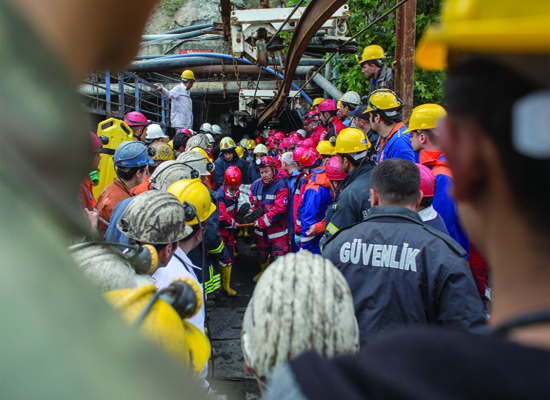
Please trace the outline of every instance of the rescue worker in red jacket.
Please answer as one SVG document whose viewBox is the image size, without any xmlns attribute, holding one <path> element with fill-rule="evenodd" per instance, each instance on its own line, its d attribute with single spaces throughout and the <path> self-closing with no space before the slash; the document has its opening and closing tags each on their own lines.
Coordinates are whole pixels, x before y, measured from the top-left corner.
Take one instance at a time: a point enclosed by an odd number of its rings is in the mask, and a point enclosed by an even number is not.
<svg viewBox="0 0 550 400">
<path fill-rule="evenodd" d="M 93 184 L 91 179 L 89 175 L 81 182 L 79 190 L 78 197 L 80 203 L 83 208 L 89 211 L 93 211 L 96 203 L 93 193 Z M 96 171 L 98 167 L 101 160 L 101 153 L 103 149 L 102 143 L 98 136 L 95 133 L 91 132 L 90 133 L 92 144 L 92 150 L 94 154 L 91 166 L 91 172 Z"/>
<path fill-rule="evenodd" d="M 326 176 L 325 168 L 322 164 L 323 160 L 320 154 L 314 149 L 307 149 L 302 156 L 300 162 L 306 173 L 308 182 L 305 187 L 299 213 L 302 226 L 301 241 L 301 248 L 309 251 L 315 254 L 320 254 L 320 250 L 319 243 L 322 236 L 323 232 L 317 233 L 314 228 L 312 233 L 310 230 L 315 224 L 324 220 L 327 208 L 330 206 L 332 200 L 329 180 Z"/>
<path fill-rule="evenodd" d="M 321 134 L 325 132 L 325 128 L 321 125 L 321 121 L 319 116 L 319 112 L 313 111 L 306 115 L 304 122 L 304 128 L 307 134 L 307 138 L 316 138 L 317 142 L 320 141 Z"/>
<path fill-rule="evenodd" d="M 304 170 L 300 163 L 301 158 L 303 154 L 307 149 L 307 147 L 301 146 L 295 149 L 293 153 L 293 160 L 297 169 L 301 175 L 300 179 L 295 182 L 296 188 L 291 192 L 292 210 L 292 218 L 294 222 L 294 242 L 298 248 L 297 251 L 301 246 L 301 231 L 302 233 L 301 221 L 298 217 L 298 210 L 302 200 L 302 196 L 306 185 L 307 185 L 307 181 Z"/>
<path fill-rule="evenodd" d="M 230 259 L 228 260 L 220 259 L 222 289 L 228 296 L 235 296 L 236 292 L 229 287 L 231 273 L 236 245 L 236 240 L 234 232 L 237 224 L 235 220 L 238 204 L 238 199 L 240 192 L 240 185 L 242 181 L 242 174 L 238 167 L 234 166 L 229 166 L 224 174 L 224 182 L 221 188 L 218 189 L 219 199 L 219 231 L 226 248 L 227 248 Z"/>
<path fill-rule="evenodd" d="M 259 166 L 261 179 L 254 182 L 251 187 L 250 202 L 253 209 L 263 208 L 264 215 L 255 222 L 255 236 L 260 256 L 260 261 L 262 270 L 254 279 L 255 283 L 259 280 L 263 272 L 269 264 L 271 255 L 271 262 L 275 261 L 278 256 L 285 255 L 288 251 L 288 232 L 286 218 L 289 202 L 289 192 L 284 180 L 276 177 L 277 172 L 273 158 L 266 156 L 262 160 Z"/>
</svg>

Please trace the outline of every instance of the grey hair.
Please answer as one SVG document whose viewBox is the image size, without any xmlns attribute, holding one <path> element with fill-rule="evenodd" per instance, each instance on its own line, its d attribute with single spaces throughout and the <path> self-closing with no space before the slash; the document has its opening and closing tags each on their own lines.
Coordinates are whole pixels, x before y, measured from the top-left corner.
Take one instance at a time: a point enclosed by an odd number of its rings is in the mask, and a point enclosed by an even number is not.
<svg viewBox="0 0 550 400">
<path fill-rule="evenodd" d="M 293 153 L 291 152 L 285 152 L 281 157 L 281 163 L 284 162 L 289 165 L 293 165 Z"/>
</svg>

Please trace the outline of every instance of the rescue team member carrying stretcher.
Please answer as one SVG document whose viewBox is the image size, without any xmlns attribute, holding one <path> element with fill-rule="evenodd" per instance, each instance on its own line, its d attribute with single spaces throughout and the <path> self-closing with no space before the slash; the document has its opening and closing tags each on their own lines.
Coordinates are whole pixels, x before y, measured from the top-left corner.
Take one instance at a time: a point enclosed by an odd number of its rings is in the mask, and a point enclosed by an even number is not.
<svg viewBox="0 0 550 400">
<path fill-rule="evenodd" d="M 288 210 L 289 198 L 289 192 L 284 180 L 276 177 L 277 172 L 275 162 L 272 157 L 266 156 L 262 160 L 259 166 L 261 179 L 254 182 L 251 187 L 250 202 L 254 211 L 258 210 L 262 210 L 264 214 L 255 223 L 255 236 L 259 254 L 260 254 L 261 272 L 252 279 L 257 282 L 270 262 L 269 258 L 271 254 L 271 262 L 275 261 L 277 257 L 287 254 L 289 245 L 286 215 Z"/>
</svg>

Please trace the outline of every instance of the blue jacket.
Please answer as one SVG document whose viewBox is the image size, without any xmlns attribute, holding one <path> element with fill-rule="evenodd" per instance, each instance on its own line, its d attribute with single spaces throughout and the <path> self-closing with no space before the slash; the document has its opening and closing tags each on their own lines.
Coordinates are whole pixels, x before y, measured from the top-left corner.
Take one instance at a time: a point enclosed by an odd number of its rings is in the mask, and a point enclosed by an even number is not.
<svg viewBox="0 0 550 400">
<path fill-rule="evenodd" d="M 445 156 L 442 152 L 438 152 L 422 150 L 420 153 L 420 160 L 422 165 L 425 165 L 431 169 L 435 176 L 436 185 L 434 199 L 432 205 L 442 218 L 450 236 L 454 239 L 466 250 L 467 258 L 469 257 L 469 237 L 462 226 L 457 213 L 455 201 L 452 197 L 451 192 L 453 181 L 451 177 L 451 173 Z"/>
<path fill-rule="evenodd" d="M 380 146 L 378 152 L 378 162 L 381 162 L 386 159 L 395 158 L 399 158 L 411 161 L 416 163 L 416 158 L 411 145 L 409 133 L 402 133 L 408 129 L 403 123 L 398 123 L 389 135 L 388 134 L 389 139 L 382 138 L 380 141 Z"/>
<path fill-rule="evenodd" d="M 325 167 L 320 167 L 312 169 L 312 173 L 307 177 L 308 183 L 305 188 L 300 209 L 300 215 L 302 228 L 301 239 L 301 248 L 309 251 L 315 254 L 320 254 L 320 250 L 319 243 L 322 235 L 307 236 L 307 232 L 312 225 L 323 220 L 327 209 L 331 203 L 330 182 L 326 176 Z"/>
<path fill-rule="evenodd" d="M 224 174 L 229 166 L 237 166 L 241 170 L 243 183 L 248 181 L 247 173 L 244 160 L 238 157 L 237 153 L 233 150 L 234 157 L 231 162 L 227 162 L 221 152 L 218 159 L 214 163 L 215 167 L 214 174 L 215 186 L 215 190 L 217 190 L 222 186 L 224 179 Z"/>
<path fill-rule="evenodd" d="M 247 173 L 247 177 L 250 183 L 253 183 L 261 177 L 258 166 L 255 162 L 251 162 L 249 166 L 248 167 Z"/>
<path fill-rule="evenodd" d="M 129 240 L 127 236 L 120 232 L 116 226 L 122 215 L 131 201 L 137 197 L 132 197 L 122 201 L 116 205 L 111 216 L 109 224 L 106 232 L 104 237 L 104 241 L 109 242 L 114 242 L 124 244 L 128 244 Z"/>
</svg>

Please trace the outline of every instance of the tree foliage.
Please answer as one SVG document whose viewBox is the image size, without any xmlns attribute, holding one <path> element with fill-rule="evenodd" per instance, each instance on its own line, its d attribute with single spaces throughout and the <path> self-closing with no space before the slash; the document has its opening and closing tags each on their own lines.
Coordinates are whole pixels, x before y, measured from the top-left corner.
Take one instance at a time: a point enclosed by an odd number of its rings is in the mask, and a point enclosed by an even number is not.
<svg viewBox="0 0 550 400">
<path fill-rule="evenodd" d="M 414 107 L 429 102 L 444 105 L 443 90 L 443 85 L 445 77 L 445 71 L 424 71 L 415 67 L 414 88 Z M 390 67 L 395 57 L 395 29 L 396 21 L 394 11 L 376 25 L 356 39 L 359 44 L 359 49 L 361 54 L 364 47 L 373 44 L 377 44 L 383 47 L 389 58 L 385 61 Z M 361 68 L 354 55 L 339 55 L 337 61 L 332 61 L 339 75 L 337 86 L 344 92 L 352 90 L 364 95 L 369 92 L 370 83 L 361 72 Z M 351 15 L 349 21 L 352 33 L 356 33 L 365 27 L 396 4 L 396 1 L 364 0 L 348 0 Z M 421 35 L 427 26 L 437 21 L 441 0 L 418 0 L 417 5 L 416 28 L 416 43 Z"/>
</svg>

